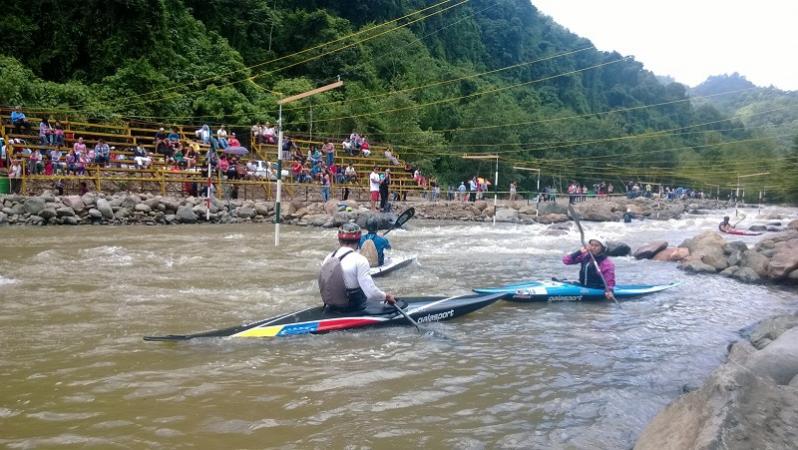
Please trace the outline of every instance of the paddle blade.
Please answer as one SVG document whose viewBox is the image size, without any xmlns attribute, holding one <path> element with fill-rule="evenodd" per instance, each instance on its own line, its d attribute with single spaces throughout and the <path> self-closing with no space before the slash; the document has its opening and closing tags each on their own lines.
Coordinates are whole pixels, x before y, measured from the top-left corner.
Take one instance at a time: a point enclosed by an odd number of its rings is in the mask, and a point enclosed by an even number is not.
<svg viewBox="0 0 798 450">
<path fill-rule="evenodd" d="M 415 213 L 415 209 L 412 207 L 410 207 L 397 217 L 396 221 L 394 223 L 383 235 L 384 236 L 394 229 L 402 227 L 403 225 L 413 217 Z"/>
<path fill-rule="evenodd" d="M 406 210 L 398 217 L 395 222 L 393 228 L 397 228 L 402 226 L 414 216 L 415 212 L 414 207 L 411 207 Z"/>
</svg>

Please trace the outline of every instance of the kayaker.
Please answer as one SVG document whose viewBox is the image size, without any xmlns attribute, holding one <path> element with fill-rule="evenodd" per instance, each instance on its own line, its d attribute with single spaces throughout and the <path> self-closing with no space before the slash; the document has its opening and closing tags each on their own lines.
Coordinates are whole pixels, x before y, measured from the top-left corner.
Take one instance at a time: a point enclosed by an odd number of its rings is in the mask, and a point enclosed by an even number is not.
<svg viewBox="0 0 798 450">
<path fill-rule="evenodd" d="M 325 258 L 321 268 L 318 281 L 322 299 L 326 307 L 334 311 L 346 312 L 364 309 L 368 302 L 384 302 L 391 305 L 397 303 L 394 295 L 382 291 L 375 285 L 369 272 L 370 267 L 367 259 L 356 251 L 361 238 L 361 229 L 356 223 L 346 223 L 338 229 L 339 248 Z"/>
<path fill-rule="evenodd" d="M 379 227 L 379 220 L 375 217 L 371 216 L 366 222 L 368 233 L 362 236 L 359 243 L 362 249 L 368 241 L 372 241 L 376 250 L 377 258 L 377 264 L 371 266 L 381 266 L 385 263 L 384 251 L 391 248 L 390 242 L 385 238 L 377 234 Z M 369 261 L 371 265 L 373 261 Z"/>
<path fill-rule="evenodd" d="M 632 213 L 631 208 L 627 208 L 627 209 L 623 216 L 623 222 L 626 223 L 631 223 L 633 218 L 633 214 Z"/>
<path fill-rule="evenodd" d="M 575 252 L 568 254 L 563 257 L 563 263 L 567 265 L 581 264 L 579 279 L 580 284 L 586 287 L 600 289 L 604 289 L 606 298 L 610 300 L 614 298 L 613 291 L 615 284 L 615 268 L 614 263 L 610 260 L 606 254 L 606 246 L 600 241 L 596 239 L 592 239 L 588 241 L 587 247 L 583 247 Z M 589 254 L 592 254 L 601 272 L 601 275 L 597 272 L 596 267 Z M 604 280 L 606 280 L 606 287 L 602 279 L 602 275 Z"/>
<path fill-rule="evenodd" d="M 719 225 L 718 227 L 720 231 L 726 233 L 730 231 L 734 228 L 729 222 L 730 219 L 729 216 L 724 216 L 723 220 Z"/>
</svg>

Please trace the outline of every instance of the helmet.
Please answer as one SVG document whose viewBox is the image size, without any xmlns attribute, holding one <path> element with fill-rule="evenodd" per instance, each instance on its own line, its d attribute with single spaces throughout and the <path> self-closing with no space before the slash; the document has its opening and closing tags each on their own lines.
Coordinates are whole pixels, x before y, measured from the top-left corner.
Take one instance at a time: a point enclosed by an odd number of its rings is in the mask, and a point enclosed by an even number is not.
<svg viewBox="0 0 798 450">
<path fill-rule="evenodd" d="M 374 233 L 378 231 L 379 229 L 379 221 L 376 217 L 372 216 L 368 218 L 366 223 L 366 227 L 369 232 Z"/>
<path fill-rule="evenodd" d="M 361 228 L 357 224 L 353 223 L 345 223 L 339 228 L 338 233 L 338 239 L 342 241 L 359 241 L 361 237 Z"/>
<path fill-rule="evenodd" d="M 728 222 L 730 220 L 729 216 L 724 216 L 723 220 L 726 222 Z"/>
<path fill-rule="evenodd" d="M 602 253 L 606 251 L 607 249 L 607 247 L 602 240 L 597 239 L 593 238 L 594 239 L 591 239 L 587 242 L 590 244 L 594 242 L 599 244 L 602 248 Z"/>
</svg>

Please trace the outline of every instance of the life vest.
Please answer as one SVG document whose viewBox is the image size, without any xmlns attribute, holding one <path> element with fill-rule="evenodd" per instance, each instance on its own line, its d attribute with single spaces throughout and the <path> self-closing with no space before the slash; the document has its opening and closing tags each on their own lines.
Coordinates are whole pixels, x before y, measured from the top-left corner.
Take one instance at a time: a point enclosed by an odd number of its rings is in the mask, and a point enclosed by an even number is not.
<svg viewBox="0 0 798 450">
<path fill-rule="evenodd" d="M 365 257 L 369 262 L 370 267 L 379 267 L 379 256 L 378 251 L 374 242 L 372 239 L 367 239 L 362 245 L 360 250 L 360 254 Z"/>
<path fill-rule="evenodd" d="M 593 288 L 604 289 L 605 285 L 603 280 L 596 267 L 600 262 L 604 260 L 606 256 L 601 255 L 596 257 L 595 256 L 596 264 L 593 263 L 592 259 L 588 259 L 581 263 L 580 278 L 580 284 L 587 287 Z"/>
<path fill-rule="evenodd" d="M 340 262 L 346 257 L 354 252 L 354 249 L 339 256 L 335 256 L 339 249 L 331 254 L 331 257 L 321 266 L 318 282 L 322 300 L 324 304 L 336 308 L 346 308 L 350 306 L 349 298 L 343 275 L 343 270 Z"/>
</svg>

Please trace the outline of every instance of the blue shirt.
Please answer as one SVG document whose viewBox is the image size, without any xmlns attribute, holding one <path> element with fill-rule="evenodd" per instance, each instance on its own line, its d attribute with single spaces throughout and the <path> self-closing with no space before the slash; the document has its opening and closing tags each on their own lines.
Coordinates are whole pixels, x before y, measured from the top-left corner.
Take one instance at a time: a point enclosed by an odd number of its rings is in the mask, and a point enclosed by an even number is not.
<svg viewBox="0 0 798 450">
<path fill-rule="evenodd" d="M 23 120 L 27 119 L 24 113 L 17 111 L 12 111 L 11 116 L 11 121 L 14 122 Z"/>
<path fill-rule="evenodd" d="M 391 248 L 389 241 L 385 238 L 374 233 L 369 233 L 361 237 L 360 244 L 360 248 L 368 240 L 372 240 L 376 248 L 378 256 L 378 261 L 379 265 L 384 265 L 384 250 Z"/>
</svg>

